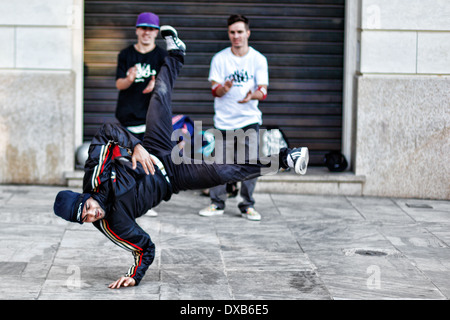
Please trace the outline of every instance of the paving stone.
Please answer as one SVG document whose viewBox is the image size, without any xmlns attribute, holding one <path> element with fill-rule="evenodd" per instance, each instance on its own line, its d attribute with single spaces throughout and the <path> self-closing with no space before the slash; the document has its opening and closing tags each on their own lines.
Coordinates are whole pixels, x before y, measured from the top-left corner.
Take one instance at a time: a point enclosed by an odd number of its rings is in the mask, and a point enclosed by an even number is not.
<svg viewBox="0 0 450 320">
<path fill-rule="evenodd" d="M 208 205 L 210 200 L 198 191 L 182 192 L 157 207 L 158 217 L 142 216 L 136 222 L 149 233 L 156 246 L 156 257 L 139 286 L 117 290 L 108 289 L 108 285 L 126 272 L 134 260 L 130 253 L 116 246 L 90 224 L 79 225 L 66 222 L 54 215 L 52 209 L 55 196 L 63 187 L 0 185 L 0 299 L 47 300 L 93 299 L 98 300 L 243 300 L 415 299 L 448 300 L 450 296 L 450 201 L 342 196 L 329 196 L 255 193 L 256 207 L 262 216 L 262 221 L 254 222 L 241 217 L 238 207 L 239 197 L 228 199 L 224 216 L 206 218 L 198 215 L 198 211 Z"/>
</svg>

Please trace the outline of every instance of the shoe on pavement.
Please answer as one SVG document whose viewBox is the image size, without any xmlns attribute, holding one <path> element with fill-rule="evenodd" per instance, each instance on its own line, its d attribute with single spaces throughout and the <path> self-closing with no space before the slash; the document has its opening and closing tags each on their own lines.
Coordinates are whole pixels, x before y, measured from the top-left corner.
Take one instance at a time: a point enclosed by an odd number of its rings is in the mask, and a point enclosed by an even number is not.
<svg viewBox="0 0 450 320">
<path fill-rule="evenodd" d="M 251 207 L 247 208 L 246 212 L 241 213 L 242 217 L 246 217 L 248 220 L 255 221 L 259 221 L 261 220 L 261 216 L 254 208 Z"/>
<path fill-rule="evenodd" d="M 199 211 L 199 215 L 204 216 L 214 216 L 221 215 L 225 212 L 224 211 L 223 209 L 219 209 L 216 204 L 211 204 L 211 205 Z"/>
<path fill-rule="evenodd" d="M 179 50 L 183 52 L 183 54 L 186 50 L 186 46 L 183 41 L 181 41 L 178 37 L 178 35 L 176 29 L 171 26 L 165 25 L 160 27 L 160 31 L 161 35 L 166 42 L 166 50 L 168 51 L 175 50 Z"/>
<path fill-rule="evenodd" d="M 300 148 L 296 148 L 292 150 L 291 151 L 288 155 L 287 160 L 289 167 L 294 168 L 295 172 L 298 174 L 303 175 L 306 173 L 309 160 L 309 153 L 308 148 L 304 147 Z"/>
<path fill-rule="evenodd" d="M 149 216 L 153 217 L 157 217 L 158 215 L 157 211 L 153 210 L 155 209 L 151 209 L 147 211 L 146 215 Z"/>
</svg>

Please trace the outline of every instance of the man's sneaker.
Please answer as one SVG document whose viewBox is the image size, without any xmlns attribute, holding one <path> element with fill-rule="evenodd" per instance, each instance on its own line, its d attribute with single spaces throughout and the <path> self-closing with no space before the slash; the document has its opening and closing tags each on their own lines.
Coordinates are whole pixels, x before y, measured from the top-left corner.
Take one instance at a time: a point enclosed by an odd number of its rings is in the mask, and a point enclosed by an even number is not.
<svg viewBox="0 0 450 320">
<path fill-rule="evenodd" d="M 261 216 L 254 208 L 250 207 L 248 208 L 247 208 L 246 212 L 241 213 L 242 217 L 246 217 L 248 219 L 253 221 L 257 221 L 261 220 Z"/>
<path fill-rule="evenodd" d="M 288 155 L 287 160 L 289 167 L 294 168 L 296 173 L 299 174 L 303 175 L 306 173 L 309 160 L 309 153 L 308 148 L 304 147 L 300 148 L 296 148 L 291 151 Z"/>
<path fill-rule="evenodd" d="M 157 217 L 158 215 L 157 211 L 153 210 L 155 209 L 151 209 L 147 211 L 146 215 L 152 217 Z"/>
<path fill-rule="evenodd" d="M 199 211 L 199 215 L 204 216 L 214 216 L 221 215 L 225 212 L 224 211 L 223 209 L 219 209 L 216 204 L 211 204 L 211 205 Z"/>
<path fill-rule="evenodd" d="M 161 35 L 166 42 L 166 49 L 167 51 L 174 50 L 179 50 L 183 52 L 187 51 L 186 50 L 186 46 L 178 37 L 177 30 L 172 27 L 168 25 L 163 25 L 165 26 L 161 26 L 160 31 Z"/>
</svg>

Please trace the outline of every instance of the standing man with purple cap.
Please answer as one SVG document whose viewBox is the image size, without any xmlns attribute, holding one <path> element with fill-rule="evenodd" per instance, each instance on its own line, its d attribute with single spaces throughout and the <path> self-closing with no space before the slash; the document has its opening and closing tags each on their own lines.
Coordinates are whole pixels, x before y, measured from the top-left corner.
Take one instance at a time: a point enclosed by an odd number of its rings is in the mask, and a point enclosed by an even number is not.
<svg viewBox="0 0 450 320">
<path fill-rule="evenodd" d="M 144 12 L 139 15 L 136 22 L 136 27 L 137 43 L 129 46 L 121 51 L 118 56 L 118 61 L 116 75 L 116 88 L 120 90 L 117 103 L 116 112 L 116 117 L 119 121 L 128 131 L 142 141 L 145 130 L 145 123 L 147 111 L 155 82 L 155 77 L 159 72 L 164 60 L 167 55 L 167 51 L 156 45 L 155 41 L 159 32 L 159 18 L 156 14 L 149 12 Z"/>
</svg>

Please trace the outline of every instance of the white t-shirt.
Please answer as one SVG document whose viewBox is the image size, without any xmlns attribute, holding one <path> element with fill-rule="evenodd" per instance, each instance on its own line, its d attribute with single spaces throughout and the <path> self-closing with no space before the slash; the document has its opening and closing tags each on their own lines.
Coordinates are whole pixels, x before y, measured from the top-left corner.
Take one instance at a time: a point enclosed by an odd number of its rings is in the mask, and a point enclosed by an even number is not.
<svg viewBox="0 0 450 320">
<path fill-rule="evenodd" d="M 262 114 L 258 107 L 259 100 L 252 100 L 244 104 L 237 102 L 243 99 L 251 89 L 252 93 L 257 89 L 259 85 L 269 85 L 268 70 L 268 65 L 266 57 L 256 50 L 249 46 L 249 51 L 244 57 L 239 57 L 233 54 L 230 47 L 219 52 L 212 58 L 208 80 L 217 82 L 223 85 L 225 81 L 233 79 L 233 85 L 229 92 L 221 97 L 216 97 L 214 101 L 215 114 L 214 119 L 214 124 L 216 128 L 223 130 L 231 130 L 241 128 L 255 123 L 262 124 Z"/>
</svg>

